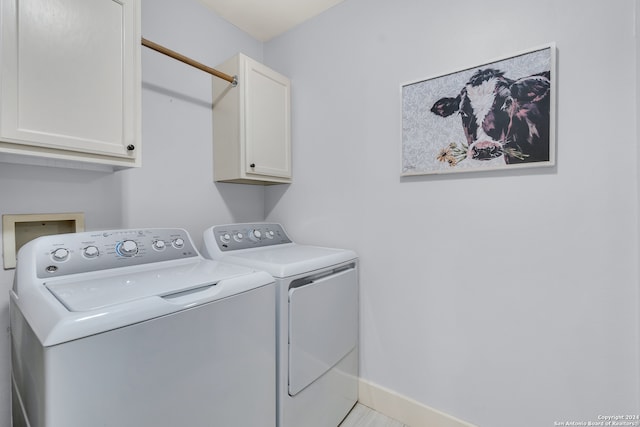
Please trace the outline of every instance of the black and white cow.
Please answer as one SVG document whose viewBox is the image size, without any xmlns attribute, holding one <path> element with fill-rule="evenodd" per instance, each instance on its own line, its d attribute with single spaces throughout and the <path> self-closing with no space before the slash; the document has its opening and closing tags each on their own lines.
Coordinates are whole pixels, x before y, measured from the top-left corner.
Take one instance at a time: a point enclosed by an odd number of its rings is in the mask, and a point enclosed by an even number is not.
<svg viewBox="0 0 640 427">
<path fill-rule="evenodd" d="M 437 115 L 447 117 L 458 111 L 468 143 L 467 159 L 488 160 L 503 156 L 506 163 L 511 164 L 527 162 L 549 161 L 550 99 L 550 72 L 545 72 L 513 80 L 504 76 L 504 72 L 496 69 L 489 68 L 476 71 L 455 98 L 446 97 L 436 101 L 430 111 Z"/>
</svg>

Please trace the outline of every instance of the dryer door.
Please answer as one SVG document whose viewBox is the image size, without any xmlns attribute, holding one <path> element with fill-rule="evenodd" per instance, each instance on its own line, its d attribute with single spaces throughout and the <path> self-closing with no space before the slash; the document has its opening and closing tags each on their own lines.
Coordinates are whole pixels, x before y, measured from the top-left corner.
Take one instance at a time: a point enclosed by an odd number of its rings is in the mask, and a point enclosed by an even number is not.
<svg viewBox="0 0 640 427">
<path fill-rule="evenodd" d="M 325 373 L 357 346 L 358 334 L 358 294 L 356 269 L 353 267 L 310 282 L 302 286 L 289 289 L 289 395 L 294 396 Z"/>
</svg>

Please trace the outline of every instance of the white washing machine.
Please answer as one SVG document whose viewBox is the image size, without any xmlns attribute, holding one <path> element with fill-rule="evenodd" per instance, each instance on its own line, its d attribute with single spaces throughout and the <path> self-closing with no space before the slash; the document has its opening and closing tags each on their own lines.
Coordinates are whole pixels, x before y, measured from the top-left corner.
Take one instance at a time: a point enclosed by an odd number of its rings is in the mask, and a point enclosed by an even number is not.
<svg viewBox="0 0 640 427">
<path fill-rule="evenodd" d="M 215 226 L 205 230 L 203 256 L 266 271 L 275 278 L 277 286 L 277 377 L 278 427 L 337 427 L 358 400 L 358 259 L 354 251 L 295 244 L 279 224 L 254 223 Z"/>
<path fill-rule="evenodd" d="M 236 265 L 204 259 L 195 248 L 187 232 L 181 229 L 142 229 L 90 232 L 40 237 L 19 250 L 16 277 L 11 293 L 10 314 L 12 349 L 12 405 L 14 426 L 47 427 L 146 427 L 275 426 L 275 282 L 267 273 Z"/>
</svg>

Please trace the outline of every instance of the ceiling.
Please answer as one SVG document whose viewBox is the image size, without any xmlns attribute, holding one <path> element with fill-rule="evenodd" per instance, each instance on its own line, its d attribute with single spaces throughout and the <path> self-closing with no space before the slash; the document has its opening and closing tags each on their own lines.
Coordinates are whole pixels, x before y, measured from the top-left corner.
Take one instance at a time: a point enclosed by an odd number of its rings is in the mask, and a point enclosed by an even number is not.
<svg viewBox="0 0 640 427">
<path fill-rule="evenodd" d="M 199 0 L 220 16 L 260 41 L 266 41 L 278 35 L 319 14 L 344 0 Z"/>
</svg>

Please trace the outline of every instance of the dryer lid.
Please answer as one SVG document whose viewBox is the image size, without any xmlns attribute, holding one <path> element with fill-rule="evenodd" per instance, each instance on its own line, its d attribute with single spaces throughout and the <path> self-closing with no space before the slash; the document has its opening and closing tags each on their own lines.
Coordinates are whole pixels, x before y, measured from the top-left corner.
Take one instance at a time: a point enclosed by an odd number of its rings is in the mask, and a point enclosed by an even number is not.
<svg viewBox="0 0 640 427">
<path fill-rule="evenodd" d="M 358 256 L 351 250 L 293 244 L 249 249 L 225 255 L 220 259 L 225 261 L 239 264 L 265 271 L 277 278 L 284 278 L 306 273 L 316 270 L 355 260 Z"/>
<path fill-rule="evenodd" d="M 158 296 L 162 297 L 215 284 L 221 280 L 253 272 L 243 267 L 207 260 L 199 260 L 181 265 L 173 265 L 162 268 L 146 269 L 136 272 L 130 270 L 125 273 L 119 271 L 115 274 L 102 274 L 91 277 L 85 275 L 81 278 L 48 282 L 44 285 L 57 299 L 64 306 L 71 312 L 78 312 L 94 310 L 109 306 L 117 305 L 152 296 Z"/>
</svg>

